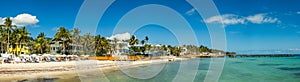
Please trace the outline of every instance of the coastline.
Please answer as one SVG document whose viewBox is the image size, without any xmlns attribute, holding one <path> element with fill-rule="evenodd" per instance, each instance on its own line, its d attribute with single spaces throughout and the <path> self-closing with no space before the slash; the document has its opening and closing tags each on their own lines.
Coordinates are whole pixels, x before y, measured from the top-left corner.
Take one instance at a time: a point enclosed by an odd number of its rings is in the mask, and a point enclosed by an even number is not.
<svg viewBox="0 0 300 82">
<path fill-rule="evenodd" d="M 158 64 L 168 62 L 168 60 L 163 58 L 161 59 L 150 60 L 128 61 L 103 61 L 89 60 L 79 61 L 59 62 L 55 62 L 35 63 L 29 63 L 9 64 L 0 64 L 0 81 L 3 82 L 8 82 L 14 81 L 12 82 L 19 81 L 26 81 L 37 80 L 38 78 L 42 78 L 48 80 L 65 79 L 69 79 L 80 76 L 84 77 L 87 76 L 91 76 L 91 74 L 93 74 L 98 77 L 104 74 L 104 73 L 108 73 L 113 71 L 120 70 L 120 66 L 127 66 L 126 68 L 145 66 L 151 64 Z M 177 58 L 174 60 L 185 60 L 188 58 Z"/>
</svg>

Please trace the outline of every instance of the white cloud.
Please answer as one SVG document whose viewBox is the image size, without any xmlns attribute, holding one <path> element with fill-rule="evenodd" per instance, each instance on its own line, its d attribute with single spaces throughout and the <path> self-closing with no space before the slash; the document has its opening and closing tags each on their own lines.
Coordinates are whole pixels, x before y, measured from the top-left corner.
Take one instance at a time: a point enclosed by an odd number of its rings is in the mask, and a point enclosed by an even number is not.
<svg viewBox="0 0 300 82">
<path fill-rule="evenodd" d="M 190 15 L 193 15 L 195 13 L 196 9 L 194 8 L 191 9 L 184 14 Z"/>
<path fill-rule="evenodd" d="M 226 15 L 222 15 L 214 16 L 204 20 L 206 23 L 222 23 L 226 25 L 239 24 L 244 24 L 245 23 L 245 19 L 236 15 L 232 14 L 224 14 Z"/>
<path fill-rule="evenodd" d="M 254 14 L 256 15 L 249 16 L 246 18 L 248 21 L 256 24 L 269 23 L 273 23 L 278 22 L 278 19 L 276 18 L 274 18 L 266 16 L 266 14 Z"/>
<path fill-rule="evenodd" d="M 20 14 L 15 17 L 10 17 L 12 21 L 13 26 L 14 25 L 21 26 L 36 25 L 36 23 L 40 22 L 39 21 L 36 16 L 34 16 L 29 14 L 23 13 L 25 14 Z M 7 17 L 2 18 L 1 16 L 0 19 L 0 24 L 4 24 L 4 22 Z"/>
<path fill-rule="evenodd" d="M 20 14 L 13 18 L 12 20 L 15 25 L 21 26 L 34 25 L 40 21 L 35 17 L 37 16 L 33 16 L 29 14 L 24 13 L 26 14 Z"/>
<path fill-rule="evenodd" d="M 108 39 L 113 40 L 113 39 L 122 40 L 126 40 L 130 39 L 131 36 L 130 33 L 127 32 L 122 34 L 117 34 L 113 35 L 110 37 L 108 37 Z"/>
<path fill-rule="evenodd" d="M 225 25 L 243 24 L 250 23 L 258 24 L 267 23 L 278 23 L 281 22 L 277 19 L 279 18 L 275 18 L 269 17 L 265 14 L 259 14 L 251 15 L 246 17 L 240 16 L 233 14 L 225 14 L 223 15 L 213 16 L 204 20 L 206 24 L 207 23 L 223 23 Z"/>
<path fill-rule="evenodd" d="M 300 14 L 300 11 L 298 11 L 297 14 Z"/>
</svg>

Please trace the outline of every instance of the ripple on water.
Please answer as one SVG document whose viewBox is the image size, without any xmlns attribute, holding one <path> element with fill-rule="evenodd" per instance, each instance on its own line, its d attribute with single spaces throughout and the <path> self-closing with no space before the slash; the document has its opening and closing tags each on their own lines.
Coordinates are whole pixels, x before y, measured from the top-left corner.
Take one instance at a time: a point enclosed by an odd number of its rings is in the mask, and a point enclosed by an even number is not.
<svg viewBox="0 0 300 82">
<path fill-rule="evenodd" d="M 239 64 L 244 62 L 233 62 L 233 64 Z"/>
<path fill-rule="evenodd" d="M 284 64 L 258 64 L 258 66 L 279 66 Z"/>
<path fill-rule="evenodd" d="M 285 59 L 296 59 L 296 60 L 300 59 L 300 57 L 298 56 L 296 57 L 288 57 Z"/>
<path fill-rule="evenodd" d="M 254 76 L 250 73 L 241 73 L 243 74 L 239 74 L 244 77 L 249 77 Z"/>
<path fill-rule="evenodd" d="M 296 77 L 300 77 L 300 73 L 293 73 Z"/>
<path fill-rule="evenodd" d="M 290 71 L 300 71 L 300 67 L 281 67 L 277 69 L 283 70 Z"/>
<path fill-rule="evenodd" d="M 256 59 L 246 59 L 252 61 L 258 60 Z"/>
</svg>

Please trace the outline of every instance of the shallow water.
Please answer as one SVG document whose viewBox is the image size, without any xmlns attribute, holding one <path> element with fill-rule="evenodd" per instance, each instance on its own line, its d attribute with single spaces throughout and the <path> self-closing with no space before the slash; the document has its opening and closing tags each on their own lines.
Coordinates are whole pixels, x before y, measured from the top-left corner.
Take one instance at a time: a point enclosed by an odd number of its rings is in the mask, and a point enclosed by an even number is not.
<svg viewBox="0 0 300 82">
<path fill-rule="evenodd" d="M 222 73 L 219 79 L 220 82 L 300 82 L 300 56 L 297 56 L 293 57 L 265 57 L 233 58 L 226 58 L 226 59 Z M 175 61 L 177 62 L 171 62 L 165 63 L 165 65 L 162 71 L 157 75 L 149 79 L 139 79 L 128 76 L 126 74 L 121 71 L 116 71 L 106 74 L 107 79 L 112 82 L 141 82 L 139 81 L 148 82 L 172 82 L 175 77 L 178 71 L 181 62 L 179 61 Z M 199 59 L 185 60 L 188 61 L 200 61 L 198 69 L 196 73 L 196 78 L 195 76 L 194 81 L 198 82 L 202 82 L 204 79 L 209 68 L 211 58 L 201 58 L 203 59 Z M 64 80 L 55 80 L 58 81 L 79 81 L 79 80 L 78 76 L 76 78 Z M 89 81 L 96 81 L 100 79 L 101 80 L 100 78 L 88 77 Z M 182 78 L 186 78 L 188 77 L 184 77 Z"/>
<path fill-rule="evenodd" d="M 230 82 L 234 81 L 241 82 L 239 81 L 248 82 L 254 82 L 252 81 L 259 82 L 267 82 L 265 81 L 272 82 L 299 82 L 300 80 L 300 74 L 299 76 L 300 70 L 300 62 L 299 56 L 294 56 L 296 57 L 268 57 L 254 58 L 257 59 L 253 61 L 251 60 L 247 60 L 251 58 L 227 58 L 226 61 L 222 74 L 219 81 L 224 82 Z M 237 64 L 232 62 L 243 62 Z"/>
</svg>

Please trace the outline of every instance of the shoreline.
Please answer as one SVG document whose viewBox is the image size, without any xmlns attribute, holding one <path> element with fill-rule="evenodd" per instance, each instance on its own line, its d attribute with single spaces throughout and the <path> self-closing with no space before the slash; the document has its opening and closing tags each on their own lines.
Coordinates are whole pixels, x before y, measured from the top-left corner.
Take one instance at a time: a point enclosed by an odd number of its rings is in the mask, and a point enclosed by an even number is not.
<svg viewBox="0 0 300 82">
<path fill-rule="evenodd" d="M 0 64 L 0 80 L 1 82 L 5 82 L 10 81 L 8 82 L 14 81 L 12 82 L 21 81 L 35 80 L 40 78 L 48 80 L 63 79 L 70 79 L 76 77 L 83 76 L 81 77 L 89 76 L 92 74 L 96 75 L 97 76 L 105 74 L 113 71 L 120 70 L 120 66 L 127 66 L 130 68 L 129 69 L 133 67 L 139 67 L 151 64 L 158 64 L 168 62 L 168 60 L 166 59 L 154 59 L 156 60 L 138 61 L 101 61 L 91 60 L 77 61 L 59 62 L 55 62 L 35 63 L 29 63 L 9 64 Z M 174 60 L 185 60 L 188 58 L 177 58 Z"/>
</svg>

